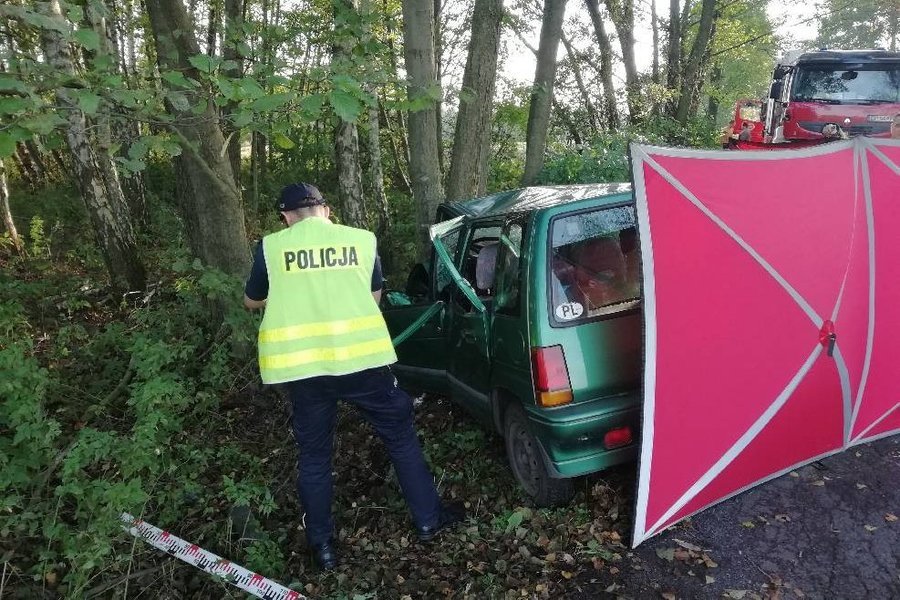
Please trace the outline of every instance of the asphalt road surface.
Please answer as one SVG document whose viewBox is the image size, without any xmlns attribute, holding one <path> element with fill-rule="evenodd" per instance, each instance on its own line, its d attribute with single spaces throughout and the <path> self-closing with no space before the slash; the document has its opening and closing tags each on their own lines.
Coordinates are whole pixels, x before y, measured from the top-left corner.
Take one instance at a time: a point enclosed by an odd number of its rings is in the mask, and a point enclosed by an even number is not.
<svg viewBox="0 0 900 600">
<path fill-rule="evenodd" d="M 580 577 L 569 598 L 610 597 L 633 598 L 730 598 L 748 600 L 759 598 L 865 599 L 900 599 L 900 436 L 896 436 L 854 448 L 795 471 L 720 504 L 693 517 L 690 521 L 647 541 L 612 568 Z"/>
</svg>

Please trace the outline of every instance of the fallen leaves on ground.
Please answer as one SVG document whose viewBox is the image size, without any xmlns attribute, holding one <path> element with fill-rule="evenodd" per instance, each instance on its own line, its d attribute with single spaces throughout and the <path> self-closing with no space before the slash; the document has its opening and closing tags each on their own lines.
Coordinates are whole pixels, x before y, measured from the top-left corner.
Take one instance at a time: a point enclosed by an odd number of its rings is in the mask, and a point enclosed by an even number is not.
<svg viewBox="0 0 900 600">
<path fill-rule="evenodd" d="M 553 598 L 578 588 L 582 575 L 601 574 L 608 579 L 619 574 L 626 548 L 622 540 L 629 535 L 629 521 L 618 515 L 630 515 L 630 478 L 622 471 L 577 481 L 577 496 L 567 508 L 535 509 L 514 480 L 507 463 L 502 440 L 493 436 L 445 399 L 429 397 L 417 409 L 416 420 L 424 452 L 433 469 L 443 498 L 466 503 L 467 521 L 463 526 L 442 534 L 440 540 L 424 546 L 412 534 L 406 507 L 386 452 L 374 432 L 351 408 L 340 407 L 334 455 L 335 487 L 334 512 L 342 564 L 334 574 L 311 570 L 306 551 L 291 553 L 284 573 L 266 573 L 269 577 L 294 582 L 312 597 L 380 597 Z M 262 526 L 283 540 L 282 547 L 304 548 L 306 541 L 293 488 L 296 461 L 290 429 L 282 414 L 246 415 L 238 407 L 234 417 L 243 422 L 256 422 L 277 433 L 256 436 L 273 447 L 285 449 L 268 463 L 282 484 L 275 498 L 278 505 Z"/>
</svg>

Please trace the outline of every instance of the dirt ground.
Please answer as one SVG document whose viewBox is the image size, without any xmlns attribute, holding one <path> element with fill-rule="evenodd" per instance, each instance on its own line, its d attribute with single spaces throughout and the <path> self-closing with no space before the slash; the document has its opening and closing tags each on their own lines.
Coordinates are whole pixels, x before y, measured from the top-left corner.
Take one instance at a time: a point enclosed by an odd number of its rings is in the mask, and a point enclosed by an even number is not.
<svg viewBox="0 0 900 600">
<path fill-rule="evenodd" d="M 387 454 L 369 427 L 351 410 L 340 411 L 335 450 L 335 514 L 341 565 L 337 572 L 322 573 L 311 566 L 294 489 L 296 457 L 283 403 L 260 408 L 241 402 L 226 410 L 224 418 L 246 442 L 246 452 L 265 458 L 272 474 L 271 491 L 278 508 L 266 516 L 255 511 L 260 538 L 272 541 L 259 572 L 317 600 L 410 600 L 419 598 L 502 599 L 611 598 L 658 599 L 707 598 L 743 600 L 781 598 L 900 599 L 900 435 L 865 445 L 805 467 L 720 504 L 630 550 L 635 474 L 634 464 L 576 480 L 576 495 L 570 506 L 554 509 L 534 509 L 512 477 L 500 437 L 486 432 L 459 408 L 442 398 L 428 398 L 417 407 L 416 426 L 444 497 L 467 504 L 468 522 L 427 545 L 416 542 Z M 235 588 L 146 547 L 139 558 L 146 563 L 167 563 L 179 588 L 157 596 L 137 580 L 131 588 L 149 592 L 142 597 L 208 599 L 241 596 Z M 234 561 L 248 565 L 255 542 L 246 540 L 206 547 Z M 223 514 L 218 527 L 227 528 Z"/>
<path fill-rule="evenodd" d="M 867 599 L 900 598 L 900 437 L 896 436 L 855 448 L 801 468 L 696 515 L 689 522 L 649 540 L 627 557 L 615 576 L 606 571 L 599 574 L 582 574 L 567 595 L 571 598 L 607 597 L 640 598 L 751 598 L 759 597 Z"/>
</svg>

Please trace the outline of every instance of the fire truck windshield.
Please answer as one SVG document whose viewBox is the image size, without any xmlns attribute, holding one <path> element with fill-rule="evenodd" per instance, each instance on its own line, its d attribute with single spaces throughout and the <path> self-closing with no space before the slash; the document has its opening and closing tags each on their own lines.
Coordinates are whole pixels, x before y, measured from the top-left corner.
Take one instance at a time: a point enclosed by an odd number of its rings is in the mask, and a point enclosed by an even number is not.
<svg viewBox="0 0 900 600">
<path fill-rule="evenodd" d="M 854 70 L 833 69 L 829 66 L 810 66 L 799 67 L 792 86 L 791 100 L 797 102 L 819 102 L 831 104 L 875 104 L 900 102 L 900 65 L 892 65 L 873 69 L 869 68 Z"/>
</svg>

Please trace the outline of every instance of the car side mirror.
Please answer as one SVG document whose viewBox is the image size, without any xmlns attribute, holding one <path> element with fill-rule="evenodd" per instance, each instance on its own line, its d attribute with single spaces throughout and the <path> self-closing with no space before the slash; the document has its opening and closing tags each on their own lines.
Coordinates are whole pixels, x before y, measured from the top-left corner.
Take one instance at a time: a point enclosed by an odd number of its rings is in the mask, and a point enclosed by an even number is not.
<svg viewBox="0 0 900 600">
<path fill-rule="evenodd" d="M 426 269 L 422 263 L 417 263 L 412 269 L 407 279 L 406 287 L 405 291 L 407 296 L 411 298 L 428 296 L 430 291 L 430 277 Z"/>
</svg>

